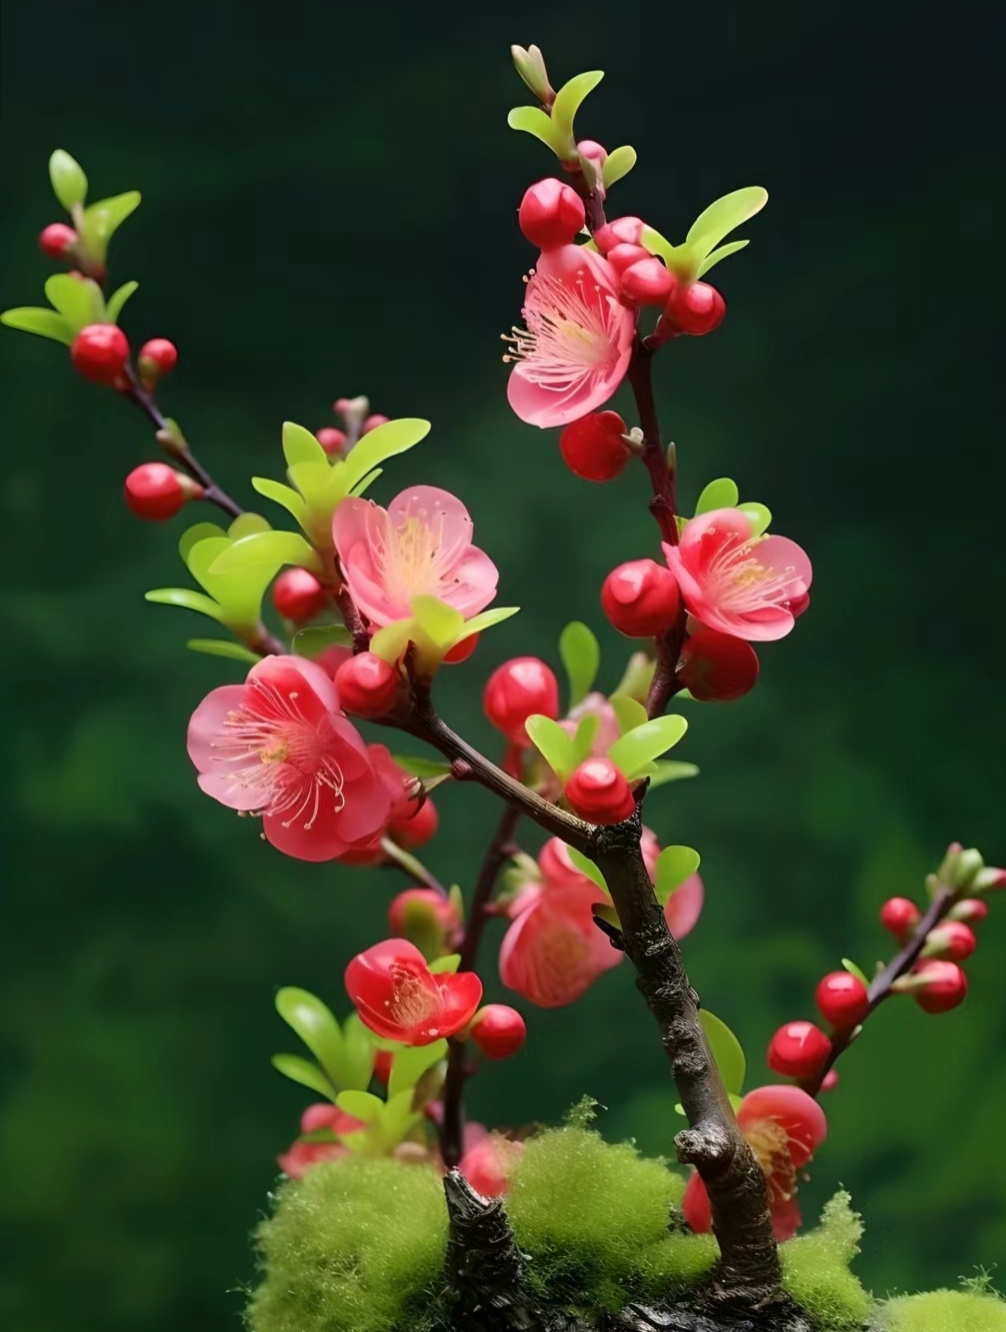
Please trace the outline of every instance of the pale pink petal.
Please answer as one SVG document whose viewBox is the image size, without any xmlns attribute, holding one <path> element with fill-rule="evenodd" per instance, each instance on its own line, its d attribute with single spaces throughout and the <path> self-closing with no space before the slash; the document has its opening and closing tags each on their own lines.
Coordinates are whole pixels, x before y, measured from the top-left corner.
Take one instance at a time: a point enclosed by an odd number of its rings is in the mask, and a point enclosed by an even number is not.
<svg viewBox="0 0 1006 1332">
<path fill-rule="evenodd" d="M 800 1208 L 795 1196 L 788 1199 L 770 1204 L 774 1236 L 777 1242 L 781 1243 L 793 1237 L 799 1229 L 802 1220 Z"/>
<path fill-rule="evenodd" d="M 213 690 L 197 707 L 190 720 L 187 737 L 188 754 L 194 765 L 202 773 L 213 771 L 216 761 L 213 749 L 214 742 L 221 732 L 228 715 L 242 706 L 245 698 L 245 685 L 227 685 Z"/>
<path fill-rule="evenodd" d="M 604 971 L 618 965 L 621 957 L 593 921 L 591 905 L 605 900 L 604 895 L 591 884 L 586 888 L 546 889 L 533 907 L 520 915 L 511 925 L 504 939 L 500 955 L 500 975 L 505 985 L 541 1007 L 558 1007 L 575 1001 Z"/>
<path fill-rule="evenodd" d="M 678 888 L 672 893 L 665 906 L 664 914 L 669 928 L 675 939 L 680 940 L 689 934 L 700 917 L 704 901 L 704 887 L 701 878 L 697 872 L 691 876 Z"/>
<path fill-rule="evenodd" d="M 442 557 L 449 562 L 460 557 L 471 544 L 474 524 L 464 504 L 450 492 L 431 486 L 415 486 L 401 493 L 388 505 L 388 516 L 394 529 L 399 532 L 409 521 L 435 525 L 439 535 Z"/>
</svg>

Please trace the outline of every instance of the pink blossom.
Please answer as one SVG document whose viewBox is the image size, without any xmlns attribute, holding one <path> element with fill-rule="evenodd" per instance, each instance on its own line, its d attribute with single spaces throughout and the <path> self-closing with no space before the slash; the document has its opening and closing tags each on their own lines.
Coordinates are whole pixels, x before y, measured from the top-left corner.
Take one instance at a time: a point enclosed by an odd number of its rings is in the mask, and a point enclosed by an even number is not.
<svg viewBox="0 0 1006 1332">
<path fill-rule="evenodd" d="M 582 701 L 572 708 L 567 716 L 560 724 L 572 738 L 576 735 L 580 722 L 587 716 L 597 716 L 599 724 L 591 746 L 590 755 L 599 757 L 606 756 L 612 745 L 618 740 L 620 733 L 619 725 L 615 711 L 607 697 L 599 692 L 593 692 L 586 695 Z"/>
<path fill-rule="evenodd" d="M 696 873 L 687 879 L 671 894 L 664 908 L 664 914 L 669 928 L 675 939 L 680 940 L 690 933 L 699 919 L 704 903 L 704 886 L 700 875 Z"/>
<path fill-rule="evenodd" d="M 285 854 L 311 861 L 329 860 L 372 840 L 386 824 L 392 802 L 360 735 L 338 707 L 334 685 L 323 669 L 305 658 L 273 655 L 253 665 L 244 685 L 225 686 L 212 691 L 193 713 L 188 732 L 188 753 L 199 772 L 199 786 L 219 802 L 244 813 L 261 814 L 266 839 Z"/>
<path fill-rule="evenodd" d="M 789 539 L 776 536 L 753 537 L 749 519 L 737 508 L 724 508 L 701 514 L 687 522 L 677 546 L 663 545 L 668 565 L 677 577 L 688 611 L 709 628 L 750 641 L 766 641 L 782 638 L 792 629 L 795 617 L 806 607 L 812 576 L 811 563 L 802 548 Z"/>
<path fill-rule="evenodd" d="M 324 1161 L 336 1160 L 349 1154 L 349 1149 L 340 1142 L 334 1141 L 305 1142 L 298 1138 L 277 1159 L 280 1168 L 291 1178 L 299 1178 L 312 1166 Z M 337 1136 L 365 1128 L 364 1123 L 329 1103 L 317 1103 L 307 1107 L 301 1117 L 301 1135 L 313 1134 L 321 1130 L 329 1130 Z"/>
<path fill-rule="evenodd" d="M 507 359 L 515 361 L 507 389 L 510 406 L 522 420 L 540 427 L 562 426 L 589 413 L 612 397 L 627 372 L 635 329 L 635 314 L 619 302 L 619 278 L 601 255 L 572 244 L 543 253 L 526 289 L 523 312 L 526 328 L 515 328 L 510 340 L 513 349 Z"/>
<path fill-rule="evenodd" d="M 422 595 L 437 597 L 469 619 L 487 606 L 496 594 L 498 570 L 486 554 L 472 544 L 473 523 L 463 504 L 448 492 L 429 486 L 416 486 L 396 496 L 386 511 L 367 499 L 349 498 L 336 508 L 333 531 L 345 578 L 356 604 L 374 626 L 384 626 L 410 617 L 412 599 Z"/>
<path fill-rule="evenodd" d="M 511 1172 L 524 1150 L 524 1144 L 510 1140 L 498 1133 L 489 1133 L 480 1125 L 468 1125 L 465 1134 L 465 1150 L 458 1168 L 470 1185 L 485 1197 L 500 1197 L 508 1191 Z M 470 1129 L 480 1129 L 482 1133 L 469 1133 Z"/>
</svg>

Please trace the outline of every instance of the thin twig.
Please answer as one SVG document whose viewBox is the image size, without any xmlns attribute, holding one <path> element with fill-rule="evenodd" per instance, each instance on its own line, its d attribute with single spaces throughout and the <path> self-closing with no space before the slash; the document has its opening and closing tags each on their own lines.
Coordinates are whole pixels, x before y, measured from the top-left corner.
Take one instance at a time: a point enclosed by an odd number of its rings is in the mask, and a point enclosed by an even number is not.
<svg viewBox="0 0 1006 1332">
<path fill-rule="evenodd" d="M 388 859 L 415 881 L 447 898 L 448 891 L 422 862 L 411 853 L 399 846 L 388 837 L 382 837 L 380 844 L 381 850 Z"/>
</svg>

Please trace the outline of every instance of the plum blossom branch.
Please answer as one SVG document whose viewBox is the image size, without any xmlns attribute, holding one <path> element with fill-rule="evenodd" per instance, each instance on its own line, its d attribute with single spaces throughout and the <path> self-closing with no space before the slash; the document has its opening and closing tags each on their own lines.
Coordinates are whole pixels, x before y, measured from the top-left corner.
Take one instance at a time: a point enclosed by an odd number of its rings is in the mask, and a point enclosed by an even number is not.
<svg viewBox="0 0 1006 1332">
<path fill-rule="evenodd" d="M 402 870 L 414 881 L 436 892 L 445 898 L 448 896 L 446 888 L 419 859 L 410 852 L 399 846 L 388 837 L 382 837 L 380 844 L 381 850 L 386 858 Z"/>
</svg>

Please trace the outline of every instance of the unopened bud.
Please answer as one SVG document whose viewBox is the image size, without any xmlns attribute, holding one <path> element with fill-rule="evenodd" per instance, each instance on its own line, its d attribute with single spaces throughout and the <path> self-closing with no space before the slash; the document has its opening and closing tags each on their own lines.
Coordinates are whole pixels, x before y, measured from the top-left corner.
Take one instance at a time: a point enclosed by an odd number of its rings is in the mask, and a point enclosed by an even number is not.
<svg viewBox="0 0 1006 1332">
<path fill-rule="evenodd" d="M 980 899 L 966 898 L 958 902 L 953 906 L 948 914 L 950 920 L 973 924 L 984 920 L 988 915 L 988 905 Z"/>
<path fill-rule="evenodd" d="M 539 48 L 533 45 L 526 49 L 518 45 L 512 45 L 511 52 L 514 66 L 523 81 L 536 98 L 547 108 L 551 107 L 556 95 L 555 91 L 550 85 L 543 56 Z"/>
<path fill-rule="evenodd" d="M 923 949 L 920 955 L 923 959 L 934 958 L 960 962 L 972 954 L 977 946 L 977 939 L 969 926 L 961 921 L 947 920 L 929 932 Z"/>
<path fill-rule="evenodd" d="M 142 346 L 138 355 L 137 366 L 138 375 L 143 386 L 148 389 L 153 388 L 161 378 L 172 370 L 177 363 L 178 357 L 177 347 L 169 340 L 164 338 L 156 338 L 148 341 Z"/>
<path fill-rule="evenodd" d="M 205 492 L 202 486 L 190 477 L 174 469 L 165 463 L 151 462 L 136 467 L 126 478 L 124 490 L 127 505 L 134 514 L 149 521 L 164 521 L 178 513 L 188 500 L 202 498 Z"/>
</svg>

